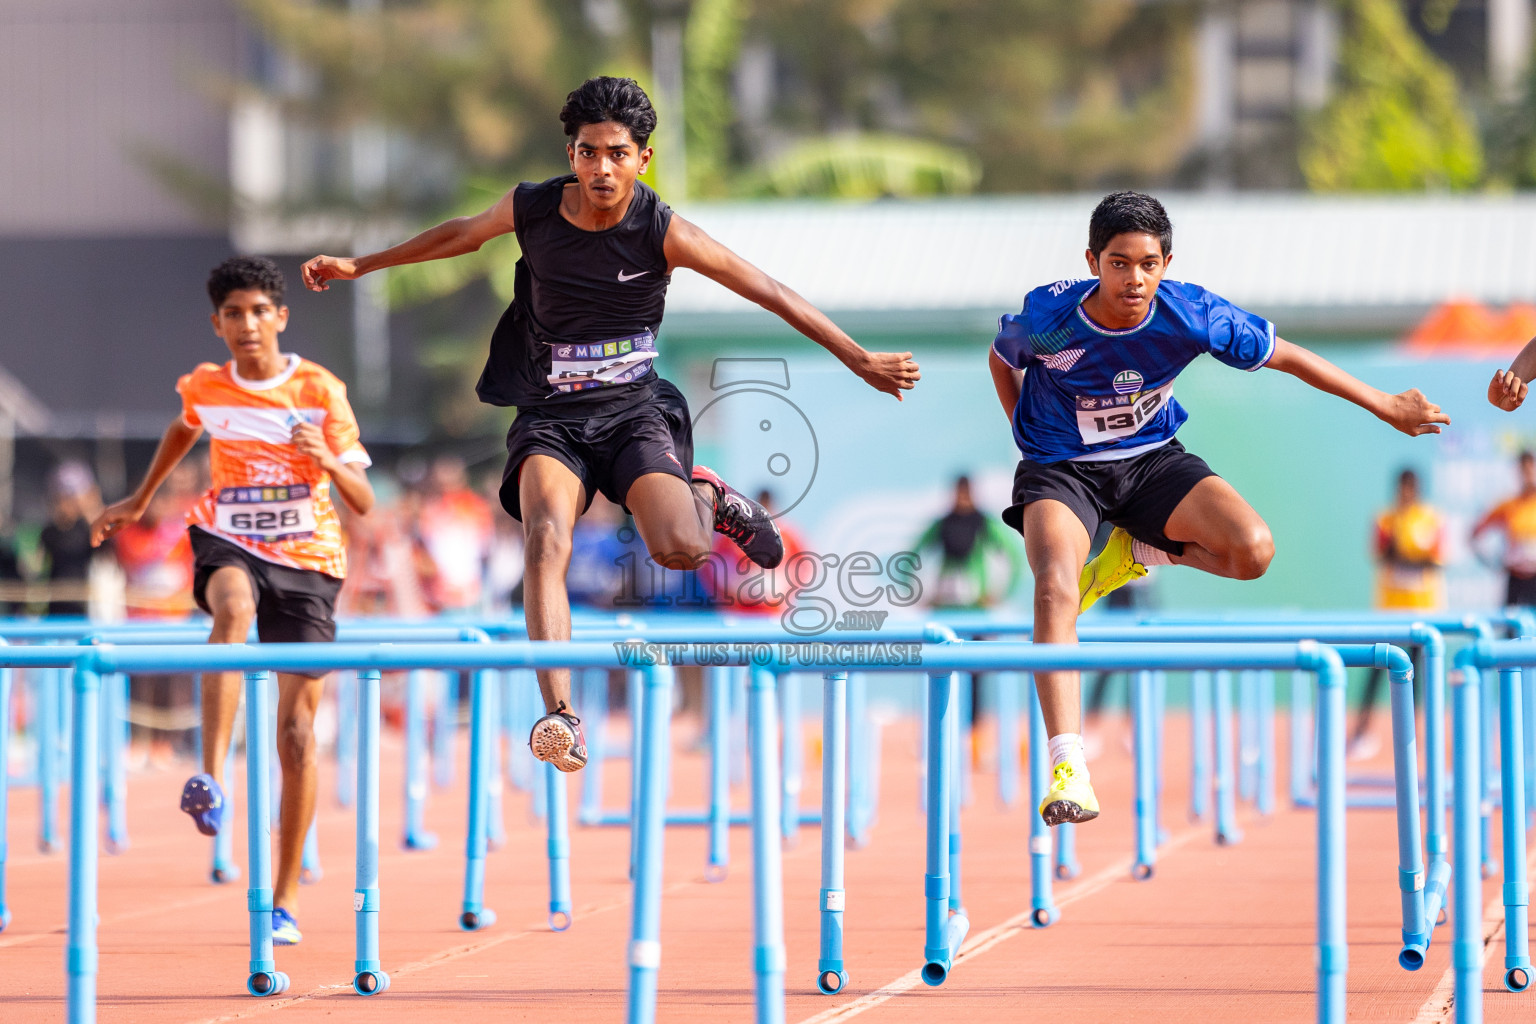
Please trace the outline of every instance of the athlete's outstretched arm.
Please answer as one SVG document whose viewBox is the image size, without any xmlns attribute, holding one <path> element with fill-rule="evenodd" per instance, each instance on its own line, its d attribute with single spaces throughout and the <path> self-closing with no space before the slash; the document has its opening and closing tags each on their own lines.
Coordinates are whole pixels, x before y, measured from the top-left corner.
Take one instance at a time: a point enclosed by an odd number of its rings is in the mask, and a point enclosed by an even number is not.
<svg viewBox="0 0 1536 1024">
<path fill-rule="evenodd" d="M 322 428 L 312 423 L 298 423 L 292 429 L 292 442 L 300 452 L 308 456 L 323 470 L 329 474 L 337 492 L 350 510 L 359 515 L 367 515 L 374 506 L 375 496 L 363 465 L 355 462 L 342 462 L 330 448 Z"/>
<path fill-rule="evenodd" d="M 1496 371 L 1489 386 L 1487 399 L 1495 406 L 1506 411 L 1513 411 L 1519 408 L 1526 397 L 1529 383 L 1536 374 L 1536 338 L 1532 338 L 1512 362 L 1508 370 Z"/>
<path fill-rule="evenodd" d="M 1451 419 L 1417 389 L 1412 389 L 1397 395 L 1390 395 L 1360 381 L 1315 353 L 1277 337 L 1273 354 L 1267 364 L 1268 368 L 1289 373 L 1315 388 L 1345 399 L 1365 409 L 1400 431 L 1411 436 L 1441 432 L 1440 424 L 1450 424 Z"/>
<path fill-rule="evenodd" d="M 835 355 L 841 362 L 877 390 L 902 398 L 901 391 L 911 389 L 920 378 L 919 368 L 909 353 L 873 353 L 864 349 L 803 297 L 746 261 L 690 223 L 674 213 L 664 243 L 669 272 L 680 267 L 694 270 L 781 317 L 785 322 Z"/>
<path fill-rule="evenodd" d="M 1011 424 L 1021 395 L 1024 372 L 1007 364 L 994 350 L 989 348 L 989 367 L 998 397 Z"/>
<path fill-rule="evenodd" d="M 493 238 L 514 231 L 512 194 L 511 190 L 486 210 L 476 215 L 450 219 L 420 233 L 404 242 L 379 252 L 355 258 L 316 256 L 304 264 L 301 271 L 305 286 L 314 291 L 328 291 L 328 280 L 351 280 L 371 272 L 389 267 L 453 257 L 476 251 Z"/>
<path fill-rule="evenodd" d="M 179 414 L 165 430 L 146 474 L 138 489 L 126 498 L 107 507 L 98 514 L 91 525 L 92 546 L 98 546 L 120 528 L 141 518 L 158 488 L 195 444 L 202 433 L 202 428 L 188 425 Z"/>
</svg>

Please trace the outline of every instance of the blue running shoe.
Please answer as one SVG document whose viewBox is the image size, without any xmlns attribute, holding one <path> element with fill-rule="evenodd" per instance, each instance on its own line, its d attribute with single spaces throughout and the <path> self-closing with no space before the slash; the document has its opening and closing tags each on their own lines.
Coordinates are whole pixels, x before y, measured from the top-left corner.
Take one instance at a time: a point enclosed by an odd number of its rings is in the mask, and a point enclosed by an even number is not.
<svg viewBox="0 0 1536 1024">
<path fill-rule="evenodd" d="M 271 912 L 273 940 L 274 946 L 298 945 L 302 940 L 302 936 L 292 915 L 285 908 L 279 907 Z"/>
<path fill-rule="evenodd" d="M 224 821 L 226 803 L 220 786 L 209 774 L 201 773 L 190 778 L 185 784 L 179 808 L 192 816 L 199 832 L 207 836 L 217 836 Z"/>
</svg>

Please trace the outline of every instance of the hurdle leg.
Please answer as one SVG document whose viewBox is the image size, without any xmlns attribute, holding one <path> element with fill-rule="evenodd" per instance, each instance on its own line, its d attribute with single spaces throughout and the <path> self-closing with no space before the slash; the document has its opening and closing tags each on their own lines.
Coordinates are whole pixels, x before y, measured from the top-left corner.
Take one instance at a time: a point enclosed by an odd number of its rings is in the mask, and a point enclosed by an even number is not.
<svg viewBox="0 0 1536 1024">
<path fill-rule="evenodd" d="M 1431 919 L 1427 918 L 1424 865 L 1420 851 L 1420 826 L 1416 729 L 1413 695 L 1412 674 L 1393 671 L 1390 680 L 1390 704 L 1396 800 L 1399 869 L 1398 878 L 1401 892 L 1403 948 L 1399 955 L 1399 963 L 1406 970 L 1417 970 L 1422 966 L 1426 949 L 1430 941 Z"/>
<path fill-rule="evenodd" d="M 1524 805 L 1523 724 L 1522 682 L 1519 669 L 1501 670 L 1500 703 L 1500 745 L 1502 797 L 1502 831 L 1505 880 L 1503 895 L 1505 918 L 1505 987 L 1512 992 L 1522 992 L 1530 986 L 1531 976 L 1528 937 L 1528 911 L 1529 895 L 1526 854 L 1526 809 Z"/>
<path fill-rule="evenodd" d="M 1318 772 L 1317 815 L 1318 942 L 1316 952 L 1318 979 L 1318 1024 L 1343 1024 L 1346 1018 L 1346 979 L 1348 956 L 1346 925 L 1346 869 L 1345 672 L 1336 655 L 1318 669 Z"/>
<path fill-rule="evenodd" d="M 428 776 L 429 756 L 427 746 L 426 695 L 427 680 L 422 670 L 412 670 L 407 674 L 405 700 L 405 819 L 402 847 L 412 850 L 431 850 L 437 845 L 437 836 L 426 831 L 424 821 L 425 807 L 430 791 Z"/>
<path fill-rule="evenodd" d="M 224 827 L 213 838 L 213 862 L 210 878 L 216 885 L 238 880 L 242 873 L 241 869 L 234 861 L 232 827 Z M 236 807 L 236 788 L 233 783 L 236 763 L 234 745 L 232 740 L 225 760 L 224 777 L 226 781 L 224 792 L 225 803 L 224 822 L 233 823 Z"/>
<path fill-rule="evenodd" d="M 125 851 L 129 845 L 126 812 L 126 755 L 128 720 L 128 675 L 115 673 L 104 677 L 100 704 L 102 717 L 101 730 L 105 756 L 103 795 L 107 816 L 107 838 L 102 849 L 112 856 Z"/>
<path fill-rule="evenodd" d="M 1433 928 L 1447 920 L 1445 909 L 1451 873 L 1447 832 L 1446 674 L 1443 646 L 1428 646 L 1424 648 L 1425 755 L 1427 800 L 1428 811 L 1425 832 L 1425 847 L 1429 879 L 1426 891 L 1426 910 L 1429 927 Z"/>
<path fill-rule="evenodd" d="M 843 919 L 845 908 L 845 803 L 847 795 L 848 676 L 846 672 L 825 673 L 823 689 L 822 815 L 821 840 L 820 944 L 817 968 L 817 989 L 824 994 L 837 994 L 848 982 L 843 953 Z"/>
<path fill-rule="evenodd" d="M 318 830 L 316 821 L 311 821 L 302 851 L 300 883 L 306 885 L 316 884 L 323 876 L 323 868 L 321 864 L 318 846 Z"/>
<path fill-rule="evenodd" d="M 873 746 L 873 726 L 870 721 L 867 706 L 867 683 L 863 673 L 849 673 L 847 685 L 848 761 L 848 779 L 849 795 L 846 821 L 850 839 L 857 848 L 867 845 L 872 818 L 871 807 L 871 774 L 876 770 Z"/>
<path fill-rule="evenodd" d="M 1159 846 L 1167 843 L 1170 837 L 1162 822 L 1161 812 L 1164 782 L 1163 771 L 1164 732 L 1167 684 L 1167 672 L 1157 671 L 1152 676 L 1153 718 L 1153 748 L 1154 794 L 1152 809 L 1155 842 Z"/>
<path fill-rule="evenodd" d="M 38 697 L 34 727 L 37 735 L 38 756 L 37 769 L 39 795 L 41 803 L 38 846 L 42 853 L 53 853 L 58 847 L 58 757 L 61 745 L 57 734 L 60 718 L 59 705 L 65 677 L 61 669 L 48 668 L 36 671 L 31 675 Z"/>
<path fill-rule="evenodd" d="M 972 800 L 972 771 L 971 752 L 973 748 L 973 725 L 975 718 L 974 698 L 975 694 L 974 685 L 975 675 L 971 673 L 961 673 L 955 691 L 957 704 L 956 733 L 957 760 L 954 769 L 960 806 L 969 806 Z"/>
<path fill-rule="evenodd" d="M 629 810 L 630 832 L 630 855 L 629 876 L 633 881 L 637 876 L 640 841 L 638 830 L 640 826 L 639 818 L 642 795 L 642 781 L 640 765 L 642 734 L 642 721 L 644 717 L 647 685 L 643 674 L 631 670 L 627 675 L 626 697 L 630 713 L 630 753 L 631 797 Z M 667 784 L 664 775 L 661 781 L 663 787 L 662 806 L 664 814 Z"/>
<path fill-rule="evenodd" d="M 1045 928 L 1059 919 L 1060 909 L 1054 904 L 1051 856 L 1052 850 L 1052 835 L 1038 810 L 1050 785 L 1048 743 L 1042 711 L 1032 673 L 1022 676 L 1027 696 L 1025 713 L 1028 717 L 1029 737 L 1028 755 L 1030 786 L 1030 803 L 1029 807 L 1032 923 L 1037 928 Z"/>
<path fill-rule="evenodd" d="M 336 686 L 335 693 L 337 717 L 336 757 L 337 767 L 337 804 L 345 808 L 353 807 L 356 797 L 355 783 L 359 750 L 358 694 L 360 685 L 355 672 L 347 670 L 335 673 Z"/>
<path fill-rule="evenodd" d="M 491 670 L 485 685 L 485 701 L 487 756 L 488 846 L 492 850 L 500 849 L 506 842 L 504 812 L 501 752 L 501 706 L 502 672 Z"/>
<path fill-rule="evenodd" d="M 1246 670 L 1239 673 L 1238 720 L 1239 729 L 1238 764 L 1238 795 L 1242 801 L 1252 803 L 1256 800 L 1259 757 L 1257 735 L 1257 672 Z"/>
<path fill-rule="evenodd" d="M 674 670 L 669 666 L 654 666 L 630 675 L 632 685 L 643 683 L 646 690 L 643 719 L 635 719 L 637 736 L 634 772 L 639 776 L 637 810 L 631 829 L 635 851 L 631 933 L 628 956 L 627 1024 L 654 1024 L 661 950 L 660 925 L 663 873 L 666 776 L 670 742 L 669 725 Z M 771 715 L 771 692 L 768 698 Z"/>
<path fill-rule="evenodd" d="M 755 1016 L 756 1024 L 781 1024 L 784 1020 L 784 982 L 785 960 L 782 896 L 781 809 L 779 802 L 782 791 L 775 755 L 775 687 L 782 679 L 769 670 L 753 668 L 750 675 L 748 712 L 749 756 L 751 762 L 754 932 Z M 792 726 L 786 721 L 782 726 L 786 731 Z"/>
<path fill-rule="evenodd" d="M 993 675 L 993 687 L 996 729 L 998 784 L 999 800 L 1003 807 L 1011 808 L 1017 804 L 1020 787 L 1021 768 L 1019 726 L 1019 676 L 1013 672 Z"/>
<path fill-rule="evenodd" d="M 357 747 L 355 754 L 356 866 L 354 897 L 356 940 L 353 987 L 357 994 L 367 996 L 381 993 L 390 987 L 389 975 L 382 970 L 378 921 L 380 902 L 378 868 L 380 836 L 379 817 L 379 797 L 380 673 L 374 669 L 355 673 L 354 700 Z"/>
<path fill-rule="evenodd" d="M 1457 867 L 1453 871 L 1452 963 L 1454 974 L 1454 1004 L 1458 1023 L 1482 1021 L 1482 973 L 1483 959 L 1481 879 L 1479 875 L 1481 832 L 1480 816 L 1482 715 L 1480 705 L 1480 670 L 1466 664 L 1451 684 L 1453 746 L 1452 751 L 1454 796 L 1452 816 Z"/>
<path fill-rule="evenodd" d="M 1258 734 L 1257 809 L 1259 814 L 1269 816 L 1274 813 L 1276 801 L 1276 741 L 1275 718 L 1276 682 L 1274 672 L 1264 671 L 1257 676 Z"/>
<path fill-rule="evenodd" d="M 1191 793 L 1189 817 L 1193 821 L 1203 821 L 1209 810 L 1211 780 L 1210 711 L 1210 672 L 1193 672 L 1190 677 L 1191 769 Z"/>
<path fill-rule="evenodd" d="M 803 787 L 803 735 L 801 728 L 800 677 L 792 672 L 779 676 L 780 698 L 783 706 L 781 734 L 783 765 L 782 773 L 783 795 L 781 806 L 781 830 L 785 842 L 792 845 L 798 841 L 799 819 L 799 797 Z"/>
<path fill-rule="evenodd" d="M 1229 672 L 1219 671 L 1214 676 L 1215 745 L 1217 774 L 1215 786 L 1216 804 L 1216 842 L 1221 845 L 1231 845 L 1241 841 L 1242 835 L 1236 824 L 1236 787 L 1232 729 L 1231 676 Z"/>
<path fill-rule="evenodd" d="M 271 713 L 272 700 L 266 672 L 245 672 L 248 841 L 250 940 L 249 974 L 246 987 L 249 994 L 260 997 L 277 995 L 288 989 L 289 977 L 275 968 L 271 919 L 273 904 L 271 848 L 271 751 L 273 744 Z"/>
<path fill-rule="evenodd" d="M 449 788 L 453 783 L 454 769 L 454 743 L 458 719 L 458 701 L 459 675 L 452 672 L 438 672 L 436 692 L 437 698 L 433 726 L 432 749 L 434 784 L 441 789 Z"/>
<path fill-rule="evenodd" d="M 588 669 L 581 674 L 581 701 L 586 729 L 589 762 L 581 773 L 581 800 L 578 818 L 584 824 L 598 824 L 603 815 L 602 791 L 603 767 L 607 752 L 606 726 L 608 715 L 608 674 L 603 669 Z"/>
<path fill-rule="evenodd" d="M 926 904 L 924 964 L 921 970 L 922 980 L 931 987 L 944 983 L 970 924 L 965 914 L 951 914 L 949 906 L 950 870 L 949 845 L 950 830 L 949 801 L 953 798 L 951 773 L 954 757 L 950 745 L 955 733 L 948 720 L 959 708 L 955 699 L 956 676 L 953 672 L 928 675 L 927 699 L 926 848 L 925 898 Z"/>
<path fill-rule="evenodd" d="M 1076 878 L 1081 872 L 1081 866 L 1076 857 L 1076 824 L 1068 822 L 1054 827 L 1055 856 L 1056 860 L 1054 871 L 1057 880 L 1066 881 Z M 1047 787 L 1051 776 L 1052 766 L 1049 761 L 1048 740 L 1043 740 L 1041 746 L 1042 756 L 1046 758 Z M 1084 695 L 1079 686 L 1080 706 Z M 1038 800 L 1035 808 L 1038 814 Z M 1128 686 L 1135 684 L 1128 682 Z"/>
<path fill-rule="evenodd" d="M 466 932 L 490 927 L 496 920 L 495 912 L 483 906 L 485 863 L 488 843 L 488 806 L 487 777 L 492 725 L 486 705 L 492 679 L 489 671 L 482 670 L 471 673 L 470 754 L 468 780 L 468 829 L 464 891 L 459 924 Z"/>
<path fill-rule="evenodd" d="M 732 669 L 727 667 L 712 667 L 706 670 L 709 687 L 709 735 L 710 761 L 709 840 L 705 877 L 710 882 L 722 882 L 727 875 L 729 862 L 730 797 L 729 762 L 730 686 Z"/>
<path fill-rule="evenodd" d="M 1155 712 L 1151 671 L 1140 670 L 1132 674 L 1132 712 L 1135 772 L 1135 858 L 1132 868 L 1132 877 L 1139 881 L 1149 880 L 1153 875 L 1156 861 L 1155 788 L 1155 745 L 1153 719 Z"/>
<path fill-rule="evenodd" d="M 5 930 L 11 919 L 6 896 L 6 864 L 8 856 L 7 830 L 8 818 L 8 788 L 9 744 L 11 734 L 13 670 L 0 667 L 0 933 Z"/>
<path fill-rule="evenodd" d="M 74 738 L 71 765 L 69 895 L 67 955 L 67 1017 L 69 1024 L 93 1024 L 96 1017 L 96 978 L 98 967 L 97 927 L 98 865 L 97 835 L 99 751 L 99 704 L 103 680 L 96 672 L 80 669 L 73 673 L 74 714 L 73 719 Z"/>
<path fill-rule="evenodd" d="M 1307 805 L 1311 800 L 1311 779 L 1309 767 L 1312 761 L 1312 727 L 1311 704 L 1312 681 L 1306 673 L 1298 671 L 1292 673 L 1289 733 L 1290 751 L 1290 794 L 1293 808 Z M 1433 723 L 1433 714 L 1427 707 L 1426 722 Z"/>
<path fill-rule="evenodd" d="M 1493 740 L 1499 708 L 1492 691 L 1497 675 L 1491 672 L 1484 675 L 1480 693 L 1480 700 L 1482 713 L 1480 743 L 1481 758 L 1480 767 L 1481 776 L 1480 795 L 1482 858 L 1482 878 L 1493 878 L 1501 870 L 1492 840 L 1493 794 L 1495 771 L 1495 746 Z"/>
<path fill-rule="evenodd" d="M 965 916 L 962 888 L 962 865 L 961 810 L 964 803 L 964 764 L 968 759 L 968 730 L 963 727 L 962 694 L 968 691 L 971 677 L 961 673 L 951 691 L 952 706 L 947 721 L 948 736 L 945 743 L 951 760 L 949 779 L 953 788 L 948 803 L 948 817 L 949 831 L 948 846 L 950 882 L 948 904 L 951 915 Z"/>
<path fill-rule="evenodd" d="M 1536 711 L 1530 710 L 1536 707 L 1536 669 L 1526 669 L 1520 670 L 1523 690 L 1523 708 L 1527 709 L 1523 714 L 1525 785 L 1528 827 L 1536 826 Z"/>
<path fill-rule="evenodd" d="M 549 907 L 550 929 L 557 932 L 567 930 L 573 922 L 573 911 L 570 876 L 570 850 L 567 789 L 564 774 L 550 764 L 544 764 L 544 779 L 547 790 L 547 848 L 550 890 Z"/>
</svg>

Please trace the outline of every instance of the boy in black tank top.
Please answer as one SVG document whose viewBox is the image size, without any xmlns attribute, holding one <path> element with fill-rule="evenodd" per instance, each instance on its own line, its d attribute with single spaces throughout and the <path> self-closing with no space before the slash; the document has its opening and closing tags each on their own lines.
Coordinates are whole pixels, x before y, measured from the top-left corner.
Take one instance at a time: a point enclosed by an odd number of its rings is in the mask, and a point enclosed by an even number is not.
<svg viewBox="0 0 1536 1024">
<path fill-rule="evenodd" d="M 784 554 L 771 514 L 692 460 L 691 420 L 684 397 L 651 369 L 671 271 L 692 268 L 766 308 L 834 354 L 861 379 L 898 399 L 920 378 L 910 353 L 870 353 L 802 298 L 673 213 L 638 177 L 651 159 L 656 115 L 644 91 L 631 79 L 590 79 L 569 95 L 561 114 L 573 174 L 515 188 L 482 214 L 449 220 L 395 247 L 360 258 L 315 257 L 302 268 L 305 284 L 315 291 L 378 269 L 471 253 L 496 236 L 515 231 L 524 254 L 516 266 L 514 299 L 493 333 L 487 364 L 476 389 L 483 402 L 518 408 L 507 438 L 509 456 L 500 495 L 503 506 L 525 527 L 525 613 L 530 640 L 569 639 L 570 612 L 565 583 L 575 522 L 598 492 L 629 509 L 652 558 L 667 569 L 695 569 L 710 552 L 712 530 L 727 535 L 759 566 L 775 568 Z M 571 713 L 569 671 L 549 670 L 538 673 L 546 710 L 529 739 L 537 757 L 573 772 L 587 761 L 579 720 Z"/>
</svg>

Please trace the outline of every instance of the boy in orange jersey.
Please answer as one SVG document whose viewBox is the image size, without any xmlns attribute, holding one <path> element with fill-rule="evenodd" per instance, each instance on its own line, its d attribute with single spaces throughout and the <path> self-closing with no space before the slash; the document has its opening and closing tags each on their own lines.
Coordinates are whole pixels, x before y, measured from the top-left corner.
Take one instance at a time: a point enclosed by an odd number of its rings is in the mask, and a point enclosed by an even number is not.
<svg viewBox="0 0 1536 1024">
<path fill-rule="evenodd" d="M 203 364 L 177 382 L 183 411 L 167 428 L 141 485 L 131 496 L 105 509 L 92 524 L 92 540 L 98 544 L 143 515 L 156 491 L 205 430 L 209 432 L 212 487 L 186 515 L 195 565 L 193 597 L 214 620 L 210 643 L 244 643 L 253 619 L 262 642 L 319 642 L 335 640 L 334 606 L 346 572 L 346 556 L 332 486 L 349 509 L 364 516 L 375 502 L 365 469 L 370 463 L 342 383 L 323 367 L 279 350 L 278 339 L 288 324 L 283 275 L 273 262 L 263 257 L 236 257 L 216 266 L 206 285 L 214 307 L 211 323 L 233 357 L 225 365 Z M 295 945 L 302 938 L 294 919 L 303 843 L 314 816 L 317 762 L 312 723 L 325 679 L 279 672 L 278 749 L 283 778 L 279 852 L 272 917 L 274 943 Z M 226 822 L 221 778 L 240 695 L 240 673 L 202 674 L 203 772 L 187 782 L 180 804 L 205 835 L 215 835 Z"/>
<path fill-rule="evenodd" d="M 1519 456 L 1520 489 L 1518 493 L 1495 506 L 1473 527 L 1472 538 L 1474 543 L 1487 531 L 1497 529 L 1505 534 L 1503 566 L 1507 575 L 1505 602 L 1507 606 L 1536 606 L 1536 454 L 1523 450 Z"/>
</svg>

